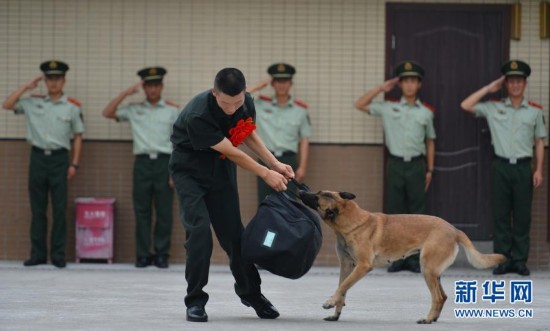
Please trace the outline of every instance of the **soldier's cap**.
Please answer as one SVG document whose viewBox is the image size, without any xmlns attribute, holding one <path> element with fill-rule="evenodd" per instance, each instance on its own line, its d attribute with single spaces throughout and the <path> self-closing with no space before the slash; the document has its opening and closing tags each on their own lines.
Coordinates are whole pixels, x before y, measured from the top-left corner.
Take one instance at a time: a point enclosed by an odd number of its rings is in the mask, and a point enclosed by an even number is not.
<svg viewBox="0 0 550 331">
<path fill-rule="evenodd" d="M 292 79 L 293 75 L 297 72 L 293 66 L 286 63 L 275 63 L 268 67 L 267 71 L 269 75 L 270 75 L 275 79 Z"/>
<path fill-rule="evenodd" d="M 531 70 L 530 66 L 526 63 L 522 61 L 518 60 L 511 60 L 507 62 L 501 67 L 501 72 L 504 76 L 508 77 L 509 76 L 521 76 L 526 78 L 530 75 L 531 71 Z"/>
<path fill-rule="evenodd" d="M 167 70 L 162 67 L 149 67 L 139 70 L 137 73 L 141 78 L 144 82 L 161 82 L 164 76 L 167 72 Z"/>
<path fill-rule="evenodd" d="M 67 71 L 69 70 L 69 66 L 65 63 L 60 61 L 54 60 L 49 60 L 51 61 L 46 61 L 41 64 L 40 66 L 40 70 L 47 76 L 64 76 Z"/>
<path fill-rule="evenodd" d="M 404 61 L 396 66 L 395 73 L 396 76 L 400 78 L 407 77 L 418 77 L 422 79 L 424 75 L 424 68 L 419 64 L 413 61 Z"/>
</svg>

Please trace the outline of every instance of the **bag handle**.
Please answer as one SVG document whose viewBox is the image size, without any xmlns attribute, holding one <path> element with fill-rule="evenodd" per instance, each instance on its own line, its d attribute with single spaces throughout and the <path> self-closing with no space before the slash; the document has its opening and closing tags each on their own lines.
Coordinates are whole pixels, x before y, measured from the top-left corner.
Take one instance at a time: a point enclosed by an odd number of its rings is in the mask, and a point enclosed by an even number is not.
<svg viewBox="0 0 550 331">
<path fill-rule="evenodd" d="M 299 188 L 305 191 L 311 191 L 309 187 L 304 183 L 300 183 L 294 178 L 290 178 L 290 181 L 296 185 Z"/>
<path fill-rule="evenodd" d="M 300 200 L 299 196 L 292 190 L 288 190 L 284 192 L 281 193 L 288 199 L 293 200 Z M 310 189 L 307 185 L 303 183 L 299 183 L 295 178 L 290 178 L 290 182 L 291 182 L 296 185 L 299 189 L 309 192 L 311 190 Z"/>
</svg>

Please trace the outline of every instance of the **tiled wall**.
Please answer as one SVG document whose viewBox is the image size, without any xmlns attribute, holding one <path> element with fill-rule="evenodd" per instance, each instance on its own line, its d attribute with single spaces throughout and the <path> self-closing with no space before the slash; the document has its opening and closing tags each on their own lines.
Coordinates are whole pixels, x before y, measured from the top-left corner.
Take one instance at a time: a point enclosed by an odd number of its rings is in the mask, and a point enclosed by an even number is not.
<svg viewBox="0 0 550 331">
<path fill-rule="evenodd" d="M 148 65 L 164 65 L 167 69 L 164 97 L 182 105 L 194 94 L 210 87 L 215 73 L 225 65 L 242 68 L 250 84 L 264 78 L 267 65 L 277 61 L 286 61 L 297 66 L 293 95 L 309 104 L 314 133 L 308 182 L 315 189 L 340 189 L 354 192 L 364 207 L 374 210 L 382 209 L 382 126 L 378 119 L 353 110 L 353 101 L 367 89 L 384 80 L 385 0 L 163 0 L 0 0 L 0 83 L 0 100 L 39 73 L 38 66 L 42 61 L 54 58 L 68 62 L 71 68 L 67 76 L 66 93 L 82 102 L 86 128 L 82 167 L 70 188 L 70 199 L 80 196 L 112 196 L 117 198 L 117 219 L 115 227 L 115 261 L 130 261 L 134 260 L 133 215 L 130 196 L 132 158 L 130 126 L 101 118 L 101 110 L 119 92 L 137 81 L 137 70 Z M 28 145 L 20 139 L 25 138 L 25 118 L 0 111 L 0 191 L 0 259 L 23 259 L 29 254 L 28 230 L 30 215 L 27 190 Z M 538 0 L 522 1 L 522 37 L 520 41 L 512 41 L 510 55 L 528 61 L 533 69 L 527 92 L 529 98 L 542 104 L 547 117 L 550 106 L 550 41 L 538 38 Z M 535 266 L 548 266 L 550 251 L 546 238 L 548 194 L 546 186 L 535 194 L 531 263 Z M 239 171 L 243 220 L 249 220 L 255 209 L 255 178 L 246 172 Z M 334 265 L 333 236 L 325 227 L 325 243 L 316 263 Z M 183 231 L 179 222 L 174 222 L 173 261 L 183 262 Z M 515 0 L 495 1 L 472 1 L 446 0 L 438 3 L 515 3 Z M 69 257 L 74 256 L 74 226 L 70 223 Z M 227 261 L 217 248 L 213 261 Z M 74 205 L 70 204 L 69 216 L 74 218 Z M 138 95 L 125 101 L 139 101 L 143 96 Z M 35 92 L 42 93 L 46 90 L 42 84 Z M 343 146 L 335 144 L 359 144 Z"/>
<path fill-rule="evenodd" d="M 101 111 L 112 97 L 138 80 L 137 69 L 152 65 L 164 65 L 167 69 L 165 97 L 182 105 L 198 92 L 210 88 L 216 71 L 227 66 L 242 68 L 250 84 L 267 76 L 265 69 L 273 62 L 284 61 L 294 64 L 299 72 L 295 75 L 294 96 L 309 103 L 314 132 L 312 141 L 324 143 L 382 143 L 380 119 L 364 116 L 353 109 L 353 101 L 367 89 L 383 81 L 385 54 L 385 0 L 158 0 L 0 0 L 0 69 L 5 79 L 0 79 L 0 96 L 5 96 L 22 84 L 39 74 L 38 66 L 42 61 L 54 58 L 65 60 L 72 67 L 67 75 L 66 93 L 82 102 L 86 127 L 85 138 L 108 140 L 131 139 L 129 126 L 101 119 Z M 550 41 L 538 38 L 538 0 L 522 1 L 522 39 L 511 44 L 511 56 L 523 58 L 532 65 L 533 70 L 528 91 L 529 98 L 544 105 L 546 114 L 550 105 L 549 99 Z M 0 137 L 21 138 L 25 135 L 24 119 L 0 112 Z M 468 1 L 446 0 L 439 3 L 515 3 L 515 0 L 499 1 Z M 143 95 L 138 95 L 127 100 L 139 100 Z M 36 92 L 45 92 L 42 85 Z"/>
</svg>

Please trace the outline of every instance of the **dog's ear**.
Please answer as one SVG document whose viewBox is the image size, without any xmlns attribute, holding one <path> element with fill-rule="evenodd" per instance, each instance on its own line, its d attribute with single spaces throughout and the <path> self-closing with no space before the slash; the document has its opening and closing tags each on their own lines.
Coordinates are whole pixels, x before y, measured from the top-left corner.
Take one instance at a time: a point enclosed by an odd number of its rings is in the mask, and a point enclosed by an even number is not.
<svg viewBox="0 0 550 331">
<path fill-rule="evenodd" d="M 351 200 L 355 199 L 357 197 L 354 194 L 346 192 L 339 192 L 339 194 L 342 199 Z"/>
<path fill-rule="evenodd" d="M 326 209 L 325 212 L 325 216 L 324 218 L 329 220 L 334 221 L 337 216 L 338 216 L 339 212 L 340 211 L 336 208 L 332 208 L 334 209 Z"/>
</svg>

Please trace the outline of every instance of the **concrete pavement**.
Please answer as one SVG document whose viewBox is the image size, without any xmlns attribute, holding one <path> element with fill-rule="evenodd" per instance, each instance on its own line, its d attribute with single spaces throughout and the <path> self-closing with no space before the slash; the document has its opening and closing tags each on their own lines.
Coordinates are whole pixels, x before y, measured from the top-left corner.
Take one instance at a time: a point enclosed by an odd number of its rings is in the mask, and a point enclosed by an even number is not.
<svg viewBox="0 0 550 331">
<path fill-rule="evenodd" d="M 282 314 L 277 320 L 262 320 L 257 318 L 253 310 L 242 305 L 233 291 L 233 279 L 227 266 L 212 266 L 209 283 L 205 290 L 211 295 L 206 309 L 210 319 L 208 323 L 186 323 L 184 299 L 186 284 L 184 276 L 184 265 L 172 265 L 167 271 L 152 267 L 137 269 L 129 264 L 68 264 L 67 269 L 58 269 L 50 265 L 24 268 L 21 261 L 0 261 L 0 330 L 224 330 L 465 330 L 550 330 L 550 271 L 535 271 L 527 278 L 511 274 L 498 277 L 492 276 L 489 269 L 482 271 L 465 268 L 447 270 L 442 277 L 443 288 L 449 297 L 438 322 L 430 325 L 417 325 L 415 321 L 426 316 L 430 305 L 429 293 L 422 276 L 408 272 L 389 274 L 383 269 L 376 269 L 354 286 L 348 294 L 342 315 L 339 322 L 322 321 L 333 312 L 322 309 L 321 305 L 333 292 L 338 281 L 338 269 L 316 267 L 299 280 L 288 280 L 261 270 L 263 292 Z M 493 279 L 506 281 L 532 279 L 532 304 L 501 302 L 492 303 L 481 300 L 483 281 Z M 533 318 L 455 318 L 454 308 L 469 308 L 509 310 L 532 309 Z M 455 304 L 455 282 L 459 280 L 478 281 L 477 304 Z"/>
</svg>

